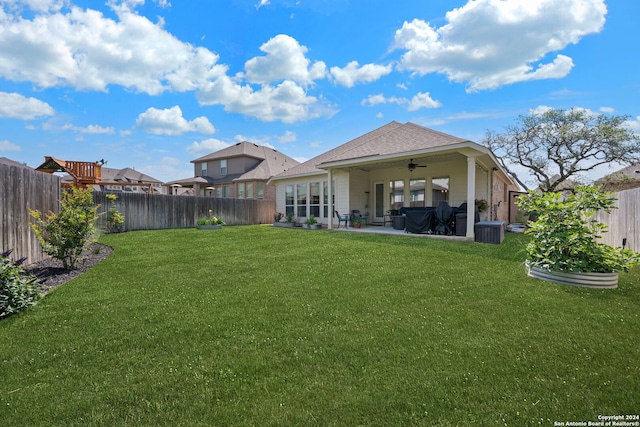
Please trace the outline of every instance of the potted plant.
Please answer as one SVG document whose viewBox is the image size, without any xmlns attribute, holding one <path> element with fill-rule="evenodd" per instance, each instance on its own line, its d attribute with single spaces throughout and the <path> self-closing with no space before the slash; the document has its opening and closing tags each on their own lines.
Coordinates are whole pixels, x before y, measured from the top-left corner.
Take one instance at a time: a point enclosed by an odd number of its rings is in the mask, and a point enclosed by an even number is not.
<svg viewBox="0 0 640 427">
<path fill-rule="evenodd" d="M 320 227 L 320 223 L 319 225 L 316 218 L 312 213 L 306 220 L 303 225 L 304 228 L 315 229 L 319 229 Z"/>
<path fill-rule="evenodd" d="M 360 217 L 352 217 L 351 220 L 352 226 L 355 228 L 361 228 L 362 220 L 362 218 Z"/>
<path fill-rule="evenodd" d="M 592 218 L 599 209 L 609 213 L 615 206 L 611 193 L 600 193 L 597 188 L 587 186 L 579 186 L 568 196 L 558 192 L 546 192 L 532 191 L 520 197 L 517 203 L 520 208 L 535 215 L 536 220 L 529 223 L 529 227 L 526 233 L 532 237 L 526 248 L 527 258 L 526 264 L 529 276 L 556 283 L 599 288 L 617 288 L 619 271 L 627 271 L 633 266 L 640 263 L 640 255 L 630 250 L 616 248 L 597 242 L 600 235 L 607 231 L 607 226 Z"/>
<path fill-rule="evenodd" d="M 220 229 L 225 224 L 222 219 L 212 215 L 212 210 L 209 210 L 207 217 L 199 218 L 197 221 L 197 229 Z"/>
<path fill-rule="evenodd" d="M 277 211 L 274 215 L 274 221 L 273 225 L 275 226 L 282 227 L 289 227 L 289 228 L 293 227 L 294 223 L 294 217 L 292 213 L 288 213 L 284 214 Z"/>
</svg>

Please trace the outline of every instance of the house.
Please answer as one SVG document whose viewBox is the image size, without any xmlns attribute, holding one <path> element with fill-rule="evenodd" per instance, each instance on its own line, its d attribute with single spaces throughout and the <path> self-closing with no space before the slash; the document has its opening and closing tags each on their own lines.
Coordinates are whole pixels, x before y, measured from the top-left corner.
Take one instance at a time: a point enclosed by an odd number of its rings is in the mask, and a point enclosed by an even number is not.
<svg viewBox="0 0 640 427">
<path fill-rule="evenodd" d="M 0 164 L 7 166 L 13 166 L 23 168 L 27 168 L 31 169 L 30 167 L 23 163 L 18 162 L 7 158 L 8 157 L 0 157 Z"/>
<path fill-rule="evenodd" d="M 605 191 L 616 192 L 640 187 L 640 163 L 637 163 L 610 174 L 595 181 L 595 184 L 602 187 Z"/>
<path fill-rule="evenodd" d="M 188 194 L 221 198 L 252 199 L 258 199 L 275 200 L 275 189 L 266 185 L 269 179 L 299 164 L 297 161 L 272 148 L 244 141 L 196 159 L 191 161 L 194 165 L 194 177 L 170 182 L 165 184 L 173 190 L 170 194 Z"/>
<path fill-rule="evenodd" d="M 125 192 L 144 193 L 161 193 L 165 192 L 162 181 L 156 179 L 148 175 L 142 173 L 131 168 L 117 169 L 101 166 L 101 177 L 100 182 L 93 185 L 94 191 Z M 74 180 L 70 175 L 64 175 L 61 180 L 62 184 L 73 184 Z"/>
<path fill-rule="evenodd" d="M 489 149 L 471 141 L 426 128 L 409 122 L 404 124 L 393 121 L 385 125 L 275 176 L 269 182 L 276 187 L 276 210 L 293 214 L 300 222 L 312 214 L 329 227 L 333 228 L 335 210 L 342 215 L 358 209 L 372 224 L 385 224 L 389 211 L 409 207 L 431 207 L 445 201 L 452 206 L 458 206 L 467 201 L 482 199 L 487 201 L 488 208 L 481 219 L 508 221 L 509 192 L 518 190 L 517 183 L 505 172 Z M 466 237 L 474 238 L 474 215 L 467 215 Z"/>
</svg>

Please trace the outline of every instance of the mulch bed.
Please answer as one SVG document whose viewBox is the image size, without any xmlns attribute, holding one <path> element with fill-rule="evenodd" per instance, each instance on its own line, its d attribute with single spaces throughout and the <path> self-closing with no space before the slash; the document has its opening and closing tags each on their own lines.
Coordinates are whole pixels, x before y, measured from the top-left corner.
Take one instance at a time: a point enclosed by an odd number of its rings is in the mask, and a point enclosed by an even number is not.
<svg viewBox="0 0 640 427">
<path fill-rule="evenodd" d="M 113 248 L 99 243 L 92 243 L 82 254 L 74 269 L 66 269 L 62 268 L 62 261 L 53 258 L 49 258 L 36 263 L 31 264 L 24 267 L 25 271 L 33 274 L 39 277 L 43 280 L 41 290 L 45 293 L 77 277 L 107 257 L 113 252 Z"/>
</svg>

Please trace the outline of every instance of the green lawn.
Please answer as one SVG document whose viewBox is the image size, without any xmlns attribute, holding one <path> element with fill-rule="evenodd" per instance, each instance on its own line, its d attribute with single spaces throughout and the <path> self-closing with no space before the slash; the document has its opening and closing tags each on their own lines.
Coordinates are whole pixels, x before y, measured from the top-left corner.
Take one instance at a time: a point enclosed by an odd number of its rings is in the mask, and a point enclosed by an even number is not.
<svg viewBox="0 0 640 427">
<path fill-rule="evenodd" d="M 639 414 L 640 405 L 640 270 L 621 275 L 618 290 L 579 289 L 526 278 L 523 265 L 526 236 L 508 234 L 502 246 L 421 238 L 238 225 L 211 232 L 193 229 L 134 232 L 101 237 L 101 241 L 116 248 L 111 256 L 79 278 L 53 291 L 36 307 L 0 322 L 0 425 L 5 426 L 248 426 L 391 426 L 402 425 L 435 426 L 553 426 L 555 421 L 597 421 L 598 415 Z"/>
</svg>

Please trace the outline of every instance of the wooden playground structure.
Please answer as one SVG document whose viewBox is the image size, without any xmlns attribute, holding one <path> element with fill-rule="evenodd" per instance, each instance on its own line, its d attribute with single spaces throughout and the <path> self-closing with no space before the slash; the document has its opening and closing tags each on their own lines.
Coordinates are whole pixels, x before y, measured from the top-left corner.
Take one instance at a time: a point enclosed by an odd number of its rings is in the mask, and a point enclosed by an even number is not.
<svg viewBox="0 0 640 427">
<path fill-rule="evenodd" d="M 72 184 L 64 182 L 61 185 L 65 187 L 88 188 L 97 185 L 118 186 L 122 187 L 127 186 L 134 186 L 147 187 L 149 193 L 153 193 L 153 188 L 150 183 L 112 182 L 106 182 L 102 180 L 102 165 L 106 162 L 103 160 L 95 162 L 61 160 L 50 156 L 45 156 L 45 162 L 36 168 L 35 170 L 46 173 L 52 174 L 58 172 L 63 172 L 68 174 L 73 180 Z"/>
</svg>

